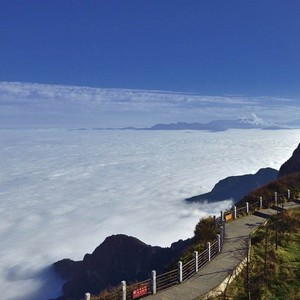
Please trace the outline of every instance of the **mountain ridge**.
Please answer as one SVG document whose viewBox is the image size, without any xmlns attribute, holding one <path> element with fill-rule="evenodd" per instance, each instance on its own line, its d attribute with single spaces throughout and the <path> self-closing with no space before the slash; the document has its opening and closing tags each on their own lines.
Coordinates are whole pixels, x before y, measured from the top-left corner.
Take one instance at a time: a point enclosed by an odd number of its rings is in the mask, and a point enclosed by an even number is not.
<svg viewBox="0 0 300 300">
<path fill-rule="evenodd" d="M 134 237 L 123 234 L 118 234 L 107 237 L 91 254 L 85 254 L 82 261 L 73 261 L 69 259 L 64 259 L 54 263 L 53 266 L 56 273 L 62 278 L 66 280 L 62 288 L 63 295 L 56 300 L 77 299 L 81 299 L 84 294 L 88 291 L 93 294 L 98 294 L 109 286 L 118 285 L 124 278 L 128 282 L 141 281 L 149 278 L 151 270 L 155 270 L 160 273 L 166 272 L 168 269 L 176 260 L 192 243 L 192 239 L 182 240 L 172 243 L 170 247 L 165 248 L 157 246 L 152 246 L 148 245 Z"/>
<path fill-rule="evenodd" d="M 136 127 L 132 126 L 119 128 L 115 128 L 109 127 L 107 128 L 95 127 L 90 130 L 155 130 L 199 130 L 215 132 L 221 131 L 225 131 L 231 129 L 260 129 L 265 130 L 296 129 L 300 128 L 300 119 L 294 120 L 287 123 L 283 123 L 267 122 L 258 117 L 253 113 L 251 117 L 247 118 L 240 117 L 235 119 L 222 119 L 212 120 L 206 123 L 196 122 L 190 123 L 186 122 L 166 123 L 158 123 L 152 126 L 148 127 Z M 86 128 L 80 128 L 76 130 L 89 130 Z"/>
<path fill-rule="evenodd" d="M 272 180 L 276 179 L 278 175 L 278 171 L 274 169 L 270 168 L 262 168 L 254 174 L 249 174 L 234 176 L 230 176 L 223 179 L 218 182 L 210 192 L 185 199 L 188 203 L 195 202 L 214 202 L 231 199 L 235 203 L 243 197 L 252 190 L 267 183 Z"/>
</svg>

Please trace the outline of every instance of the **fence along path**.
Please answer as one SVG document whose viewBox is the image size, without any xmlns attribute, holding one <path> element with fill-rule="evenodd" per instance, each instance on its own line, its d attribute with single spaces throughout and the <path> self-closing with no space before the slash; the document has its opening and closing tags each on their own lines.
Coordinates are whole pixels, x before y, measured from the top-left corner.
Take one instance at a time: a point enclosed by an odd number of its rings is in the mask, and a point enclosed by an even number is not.
<svg viewBox="0 0 300 300">
<path fill-rule="evenodd" d="M 247 203 L 243 206 L 238 208 L 234 206 L 231 211 L 221 212 L 220 218 L 216 218 L 216 223 L 220 228 L 220 233 L 214 243 L 207 243 L 207 248 L 200 255 L 196 250 L 192 259 L 184 265 L 178 261 L 178 268 L 169 272 L 156 276 L 156 272 L 152 271 L 151 279 L 126 287 L 126 282 L 123 280 L 119 294 L 109 295 L 104 298 L 93 297 L 90 299 L 120 300 L 118 299 L 127 300 L 144 298 L 150 300 L 181 300 L 204 299 L 217 294 L 223 291 L 232 273 L 242 261 L 245 257 L 245 240 L 247 240 L 251 232 L 266 222 L 266 219 L 277 213 L 279 205 L 287 209 L 300 207 L 300 201 L 291 201 L 291 194 L 289 189 L 285 195 L 279 195 L 275 192 L 274 197 L 263 200 L 262 196 L 257 202 L 250 205 Z M 86 299 L 89 300 L 90 295 L 86 293 Z M 263 209 L 263 206 L 271 206 L 273 207 Z M 284 203 L 283 198 L 289 201 Z M 278 201 L 279 196 L 282 200 Z M 226 224 L 226 233 L 225 230 L 225 222 Z"/>
</svg>

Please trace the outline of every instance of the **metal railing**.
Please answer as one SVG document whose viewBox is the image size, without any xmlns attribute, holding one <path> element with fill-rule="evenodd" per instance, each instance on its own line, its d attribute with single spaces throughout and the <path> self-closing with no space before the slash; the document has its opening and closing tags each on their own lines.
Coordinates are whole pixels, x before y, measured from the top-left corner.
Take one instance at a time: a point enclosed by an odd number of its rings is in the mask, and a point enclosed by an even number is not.
<svg viewBox="0 0 300 300">
<path fill-rule="evenodd" d="M 199 269 L 203 267 L 209 260 L 208 255 L 208 249 L 205 249 L 203 252 L 199 253 L 198 258 L 198 267 Z"/>
<path fill-rule="evenodd" d="M 183 281 L 184 281 L 190 278 L 194 275 L 196 271 L 195 264 L 195 258 L 192 259 L 183 265 L 182 269 L 182 273 Z"/>
<path fill-rule="evenodd" d="M 219 252 L 219 248 L 218 241 L 214 242 L 211 246 L 211 255 L 210 259 L 212 259 L 216 256 L 217 256 Z"/>
<path fill-rule="evenodd" d="M 159 291 L 167 288 L 177 284 L 178 282 L 178 273 L 177 269 L 165 273 L 158 276 L 157 275 L 156 282 L 156 290 Z"/>
</svg>

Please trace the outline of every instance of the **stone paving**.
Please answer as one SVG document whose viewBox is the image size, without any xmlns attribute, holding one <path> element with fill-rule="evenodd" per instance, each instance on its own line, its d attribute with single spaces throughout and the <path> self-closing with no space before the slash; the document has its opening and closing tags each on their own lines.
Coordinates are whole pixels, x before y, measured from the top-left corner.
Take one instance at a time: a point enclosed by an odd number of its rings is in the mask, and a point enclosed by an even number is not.
<svg viewBox="0 0 300 300">
<path fill-rule="evenodd" d="M 255 214 L 243 217 L 226 224 L 225 238 L 222 250 L 216 257 L 202 268 L 190 279 L 182 283 L 159 292 L 155 295 L 151 295 L 143 299 L 154 300 L 181 300 L 204 299 L 211 297 L 225 288 L 227 282 L 230 278 L 232 273 L 239 265 L 246 256 L 246 246 L 245 242 L 251 232 L 252 232 L 262 224 L 272 215 L 276 214 L 279 207 L 275 207 L 271 208 L 258 210 Z M 299 201 L 293 202 L 285 203 L 284 208 L 289 209 L 300 207 Z"/>
</svg>

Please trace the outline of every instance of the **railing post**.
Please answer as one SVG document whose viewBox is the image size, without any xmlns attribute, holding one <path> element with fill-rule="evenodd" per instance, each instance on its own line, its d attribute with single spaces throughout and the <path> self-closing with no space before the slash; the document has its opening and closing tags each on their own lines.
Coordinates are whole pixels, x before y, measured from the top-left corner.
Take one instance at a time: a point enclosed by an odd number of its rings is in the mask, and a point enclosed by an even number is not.
<svg viewBox="0 0 300 300">
<path fill-rule="evenodd" d="M 207 242 L 207 246 L 208 256 L 208 261 L 212 260 L 211 259 L 211 246 L 210 242 Z"/>
<path fill-rule="evenodd" d="M 182 269 L 182 263 L 180 260 L 178 263 L 178 281 L 180 284 L 183 280 Z"/>
<path fill-rule="evenodd" d="M 290 200 L 290 189 L 287 190 L 287 196 L 289 202 Z"/>
<path fill-rule="evenodd" d="M 199 272 L 198 271 L 198 251 L 194 251 L 194 252 L 193 256 L 194 254 L 195 268 L 195 273 Z"/>
<path fill-rule="evenodd" d="M 222 210 L 220 213 L 221 221 L 222 225 L 223 224 L 224 218 L 224 214 Z"/>
<path fill-rule="evenodd" d="M 90 293 L 85 293 L 85 300 L 90 300 Z"/>
<path fill-rule="evenodd" d="M 220 229 L 220 236 L 221 244 L 223 244 L 224 238 L 224 233 L 223 226 L 221 226 Z"/>
<path fill-rule="evenodd" d="M 221 238 L 220 234 L 217 234 L 217 238 L 218 248 L 218 252 L 222 251 L 221 250 Z"/>
<path fill-rule="evenodd" d="M 246 202 L 246 214 L 249 214 L 249 204 L 250 203 Z"/>
<path fill-rule="evenodd" d="M 122 292 L 121 297 L 122 300 L 126 300 L 126 281 L 122 281 L 121 284 L 121 294 Z"/>
<path fill-rule="evenodd" d="M 274 203 L 275 201 L 274 205 L 277 206 L 277 192 L 275 192 L 274 195 Z"/>
<path fill-rule="evenodd" d="M 234 217 L 233 215 L 234 219 L 238 218 L 237 217 L 237 209 L 235 205 L 233 208 Z"/>
<path fill-rule="evenodd" d="M 261 196 L 259 202 L 260 200 L 260 209 L 264 208 L 263 207 L 263 198 Z"/>
<path fill-rule="evenodd" d="M 151 283 L 152 294 L 155 295 L 156 293 L 156 271 L 154 270 L 152 270 Z"/>
</svg>

